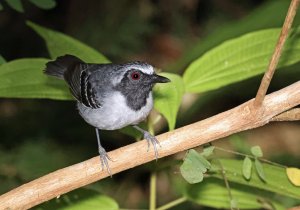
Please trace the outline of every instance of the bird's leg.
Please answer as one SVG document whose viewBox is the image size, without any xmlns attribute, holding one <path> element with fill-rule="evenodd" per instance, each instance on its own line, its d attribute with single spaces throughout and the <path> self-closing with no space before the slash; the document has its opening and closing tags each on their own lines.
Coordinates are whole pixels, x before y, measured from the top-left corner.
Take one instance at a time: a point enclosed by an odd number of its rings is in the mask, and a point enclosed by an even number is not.
<svg viewBox="0 0 300 210">
<path fill-rule="evenodd" d="M 102 146 L 100 142 L 99 128 L 95 128 L 96 132 L 97 139 L 98 145 L 98 149 L 100 157 L 101 164 L 102 168 L 102 170 L 104 170 L 104 166 L 106 167 L 108 172 L 111 177 L 112 175 L 108 164 L 108 160 L 112 161 L 110 157 L 108 155 L 106 151 Z"/>
<path fill-rule="evenodd" d="M 157 146 L 158 144 L 161 148 L 161 146 L 159 142 L 156 138 L 156 137 L 152 135 L 147 131 L 144 130 L 136 125 L 133 125 L 133 129 L 134 128 L 139 131 L 143 134 L 143 138 L 147 140 L 148 146 L 148 150 L 147 150 L 148 152 L 150 147 L 150 143 L 152 144 L 154 148 L 155 155 L 156 161 L 158 158 L 158 153 Z"/>
</svg>

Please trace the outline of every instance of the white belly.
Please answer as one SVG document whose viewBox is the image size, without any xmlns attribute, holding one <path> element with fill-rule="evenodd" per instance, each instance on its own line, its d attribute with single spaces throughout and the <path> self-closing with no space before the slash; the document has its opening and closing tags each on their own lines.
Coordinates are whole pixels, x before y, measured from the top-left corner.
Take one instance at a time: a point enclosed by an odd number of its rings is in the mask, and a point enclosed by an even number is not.
<svg viewBox="0 0 300 210">
<path fill-rule="evenodd" d="M 106 100 L 103 104 L 100 109 L 92 109 L 83 105 L 79 103 L 77 104 L 80 114 L 86 122 L 95 127 L 105 130 L 113 130 L 122 128 L 129 125 L 134 125 L 146 119 L 151 110 L 153 106 L 153 100 L 151 92 L 147 100 L 146 105 L 139 110 L 135 111 L 131 109 L 126 105 L 126 101 L 124 96 L 120 93 L 116 91 L 113 96 Z"/>
</svg>

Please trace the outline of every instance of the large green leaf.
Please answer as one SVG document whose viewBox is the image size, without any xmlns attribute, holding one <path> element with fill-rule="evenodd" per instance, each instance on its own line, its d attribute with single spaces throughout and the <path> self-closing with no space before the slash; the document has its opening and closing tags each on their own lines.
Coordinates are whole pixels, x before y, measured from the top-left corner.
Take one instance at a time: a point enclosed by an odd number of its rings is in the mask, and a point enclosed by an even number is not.
<svg viewBox="0 0 300 210">
<path fill-rule="evenodd" d="M 27 21 L 27 25 L 29 26 L 39 34 L 45 41 L 49 52 L 52 59 L 54 59 L 59 56 L 61 56 L 67 54 L 71 54 L 76 56 L 80 58 L 84 61 L 90 63 L 107 63 L 110 61 L 100 53 L 94 49 L 90 47 L 71 37 L 64 34 L 38 25 L 29 21 Z"/>
<path fill-rule="evenodd" d="M 266 1 L 243 18 L 238 20 L 234 20 L 227 23 L 218 25 L 218 27 L 210 27 L 213 29 L 205 36 L 200 38 L 197 42 L 192 44 L 178 61 L 173 64 L 169 69 L 174 71 L 174 69 L 181 70 L 204 53 L 213 48 L 217 46 L 226 40 L 234 38 L 253 31 L 271 28 L 281 27 L 289 7 L 290 1 L 288 0 L 273 0 L 271 1 Z M 300 21 L 300 15 L 297 15 L 294 20 L 294 25 L 299 25 Z M 275 15 L 265 15 L 267 14 L 277 14 Z"/>
<path fill-rule="evenodd" d="M 234 183 L 230 183 L 230 189 L 233 199 L 231 202 L 230 200 L 228 191 L 223 180 L 217 180 L 213 178 L 206 178 L 203 182 L 196 184 L 190 185 L 187 189 L 185 196 L 190 200 L 198 204 L 210 207 L 217 208 L 224 208 L 228 209 L 232 206 L 230 204 L 234 200 L 236 202 L 236 206 L 240 209 L 260 209 L 267 206 L 274 206 L 278 209 L 286 209 L 278 203 L 276 199 L 272 194 L 260 191 L 254 188 Z"/>
<path fill-rule="evenodd" d="M 266 179 L 266 182 L 262 181 L 256 171 L 252 170 L 250 181 L 243 178 L 242 170 L 237 170 L 243 166 L 243 160 L 225 159 L 220 159 L 221 163 L 226 172 L 227 179 L 231 182 L 239 183 L 245 185 L 272 192 L 282 195 L 295 198 L 300 200 L 300 188 L 295 186 L 291 183 L 289 181 L 287 177 L 285 168 L 280 167 L 264 163 L 262 165 Z M 223 179 L 222 173 L 212 173 L 212 176 Z M 220 171 L 218 162 L 212 162 L 214 168 L 219 168 Z"/>
<path fill-rule="evenodd" d="M 249 78 L 262 73 L 266 70 L 268 64 L 281 30 L 282 29 L 269 29 L 250 33 L 238 38 L 227 41 L 226 42 L 211 50 L 195 61 L 188 67 L 184 74 L 184 80 L 187 92 L 193 92 L 197 93 L 211 90 Z M 293 30 L 286 44 L 278 66 L 279 67 L 287 66 L 300 61 L 300 39 L 298 38 L 300 34 L 299 28 Z"/>
<path fill-rule="evenodd" d="M 49 61 L 49 60 L 41 58 L 29 58 L 27 59 L 20 59 L 16 60 L 0 65 L 0 97 L 32 98 L 47 98 L 52 99 L 69 100 L 73 98 L 70 94 L 64 81 L 44 75 L 43 70 L 45 67 L 45 63 Z"/>
<path fill-rule="evenodd" d="M 184 91 L 184 84 L 182 79 L 179 75 L 168 73 L 162 73 L 161 75 L 166 77 L 170 79 L 171 81 L 172 82 L 161 84 L 157 84 L 154 89 L 154 96 L 155 100 L 154 105 L 155 109 L 164 115 L 168 122 L 169 128 L 171 130 L 175 128 L 177 113 L 179 109 Z"/>
<path fill-rule="evenodd" d="M 54 0 L 28 0 L 32 3 L 38 7 L 42 9 L 51 9 L 55 7 L 56 5 L 56 1 Z"/>
<path fill-rule="evenodd" d="M 23 9 L 22 1 L 20 0 L 6 0 L 6 2 L 10 7 L 19 12 L 24 12 L 24 7 Z"/>
<path fill-rule="evenodd" d="M 2 55 L 0 53 L 0 65 L 4 63 L 6 63 L 6 61 Z"/>
<path fill-rule="evenodd" d="M 43 204 L 35 208 L 38 210 L 51 210 L 55 209 L 60 210 L 85 210 L 94 209 L 113 210 L 117 210 L 120 208 L 119 207 L 115 200 L 105 195 L 99 193 L 93 190 L 90 190 L 82 188 L 71 192 L 54 199 Z"/>
</svg>

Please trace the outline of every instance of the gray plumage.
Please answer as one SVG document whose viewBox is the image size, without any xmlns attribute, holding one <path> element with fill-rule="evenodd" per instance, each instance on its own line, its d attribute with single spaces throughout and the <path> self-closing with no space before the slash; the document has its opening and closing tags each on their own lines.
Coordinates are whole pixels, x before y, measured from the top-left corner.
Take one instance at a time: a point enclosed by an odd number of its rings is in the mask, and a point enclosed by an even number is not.
<svg viewBox="0 0 300 210">
<path fill-rule="evenodd" d="M 56 77 L 60 79 L 64 79 L 68 84 L 70 91 L 77 101 L 77 106 L 80 114 L 86 122 L 98 129 L 111 130 L 119 129 L 129 125 L 136 125 L 147 117 L 153 107 L 152 89 L 155 83 L 160 83 L 169 82 L 170 80 L 162 76 L 156 75 L 152 66 L 143 62 L 132 62 L 124 64 L 88 64 L 76 57 L 71 55 L 67 55 L 56 58 L 57 59 L 46 64 L 45 74 Z M 108 158 L 104 149 L 100 144 L 100 140 L 97 133 L 101 161 L 103 166 L 103 160 Z M 156 148 L 157 141 L 154 137 L 150 139 L 148 132 L 139 129 L 144 135 Z M 101 157 L 100 146 L 103 151 Z M 106 160 L 104 160 L 105 165 L 108 167 Z"/>
</svg>

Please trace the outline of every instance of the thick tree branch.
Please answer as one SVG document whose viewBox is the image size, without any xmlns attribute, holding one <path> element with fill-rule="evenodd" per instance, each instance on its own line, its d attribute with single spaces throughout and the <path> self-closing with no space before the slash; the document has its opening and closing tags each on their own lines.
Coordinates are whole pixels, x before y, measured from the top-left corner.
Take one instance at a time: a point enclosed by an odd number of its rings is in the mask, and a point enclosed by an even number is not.
<svg viewBox="0 0 300 210">
<path fill-rule="evenodd" d="M 272 78 L 277 66 L 280 56 L 281 56 L 284 44 L 288 36 L 291 27 L 299 5 L 300 0 L 292 0 L 283 26 L 281 32 L 274 51 L 270 61 L 269 64 L 268 68 L 264 75 L 262 80 L 258 91 L 254 102 L 254 106 L 256 107 L 261 105 L 263 101 Z"/>
<path fill-rule="evenodd" d="M 294 108 L 290 110 L 289 110 L 278 115 L 271 119 L 273 120 L 270 121 L 300 121 L 300 108 Z"/>
<path fill-rule="evenodd" d="M 300 81 L 265 97 L 265 98 L 262 106 L 254 110 L 249 108 L 252 107 L 253 99 L 237 107 L 202 121 L 182 127 L 173 131 L 162 134 L 157 137 L 161 144 L 161 148 L 159 151 L 159 158 L 177 153 L 235 133 L 265 125 L 275 116 L 300 104 Z M 56 171 L 19 187 L 7 193 L 0 196 L 0 209 L 27 209 L 75 189 L 102 179 L 110 175 L 105 171 L 101 171 L 99 157 L 97 156 L 88 160 Z M 147 145 L 146 141 L 141 141 L 110 152 L 109 155 L 115 161 L 109 163 L 113 174 L 147 163 L 155 159 L 153 151 L 147 152 Z"/>
</svg>

